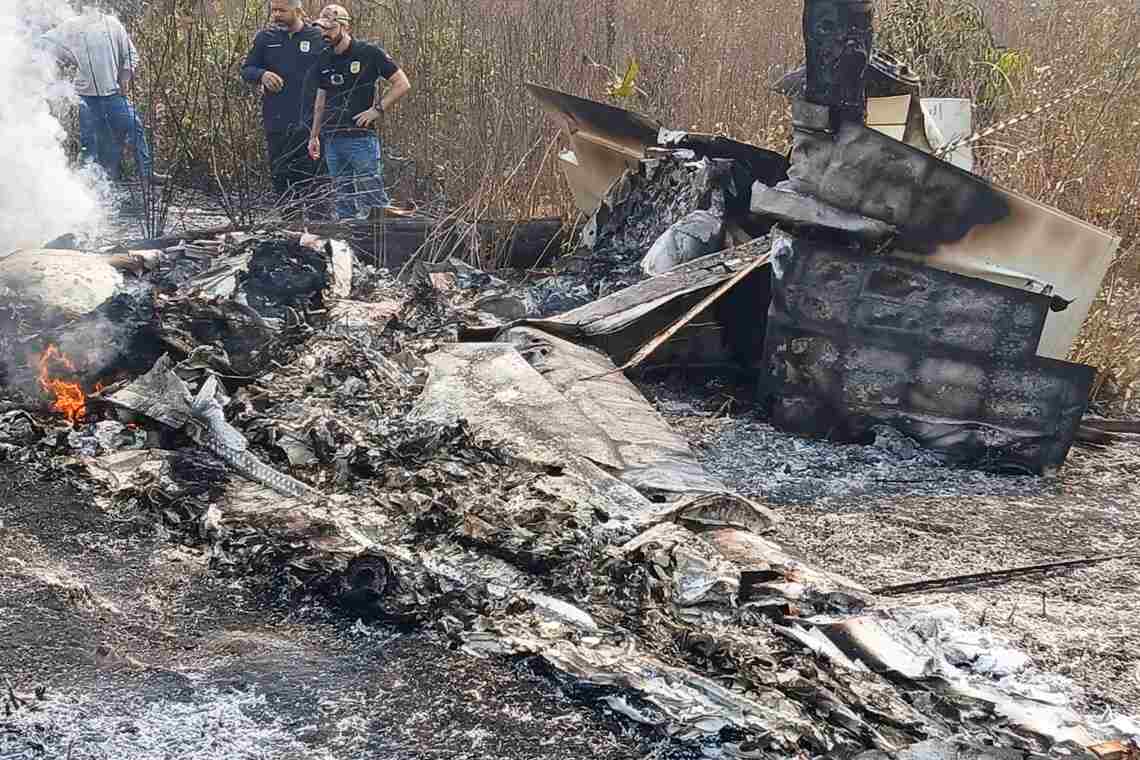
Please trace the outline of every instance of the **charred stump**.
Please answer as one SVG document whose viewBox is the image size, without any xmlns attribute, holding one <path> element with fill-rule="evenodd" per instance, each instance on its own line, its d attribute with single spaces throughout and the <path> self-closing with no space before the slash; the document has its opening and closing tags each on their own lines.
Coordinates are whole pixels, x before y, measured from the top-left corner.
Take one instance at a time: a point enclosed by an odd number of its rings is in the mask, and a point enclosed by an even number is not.
<svg viewBox="0 0 1140 760">
<path fill-rule="evenodd" d="M 873 6 L 871 0 L 805 0 L 803 20 L 806 60 L 805 100 L 830 108 L 832 128 L 843 122 L 866 123 L 865 81 L 873 44 Z"/>
</svg>

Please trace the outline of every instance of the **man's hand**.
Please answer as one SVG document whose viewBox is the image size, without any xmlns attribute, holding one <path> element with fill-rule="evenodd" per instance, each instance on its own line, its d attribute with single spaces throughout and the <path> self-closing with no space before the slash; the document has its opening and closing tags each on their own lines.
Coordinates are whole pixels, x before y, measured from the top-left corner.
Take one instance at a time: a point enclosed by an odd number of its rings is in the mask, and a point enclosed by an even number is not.
<svg viewBox="0 0 1140 760">
<path fill-rule="evenodd" d="M 285 84 L 283 79 L 278 75 L 270 71 L 265 71 L 260 80 L 265 89 L 271 93 L 275 93 L 279 92 L 283 89 Z"/>
<path fill-rule="evenodd" d="M 320 139 L 318 135 L 311 135 L 308 144 L 308 152 L 310 157 L 315 161 L 320 159 L 321 152 Z"/>
<path fill-rule="evenodd" d="M 370 128 L 381 118 L 381 111 L 374 107 L 354 116 L 354 120 L 357 126 L 361 128 Z"/>
</svg>

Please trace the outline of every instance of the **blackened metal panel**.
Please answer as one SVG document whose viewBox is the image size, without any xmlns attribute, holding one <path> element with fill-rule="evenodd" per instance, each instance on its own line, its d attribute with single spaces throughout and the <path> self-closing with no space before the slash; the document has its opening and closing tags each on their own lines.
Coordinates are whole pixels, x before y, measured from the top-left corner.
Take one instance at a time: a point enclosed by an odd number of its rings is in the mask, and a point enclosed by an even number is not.
<svg viewBox="0 0 1140 760">
<path fill-rule="evenodd" d="M 643 154 L 645 147 L 656 144 L 658 134 L 663 125 L 658 121 L 634 112 L 528 82 L 525 87 L 539 102 L 545 111 L 554 118 L 570 135 L 581 131 L 611 145 L 618 146 L 637 156 Z"/>
<path fill-rule="evenodd" d="M 964 239 L 974 228 L 1003 220 L 1010 215 L 1009 199 L 987 181 L 874 130 L 851 122 L 843 123 L 836 134 L 815 132 L 819 116 L 810 109 L 793 104 L 793 114 L 796 127 L 788 181 L 779 185 L 777 189 L 803 194 L 845 211 L 882 221 L 897 229 L 899 246 L 921 253 L 930 253 L 939 246 Z"/>
<path fill-rule="evenodd" d="M 891 425 L 956 462 L 1046 473 L 1063 464 L 1084 411 L 1095 373 L 1090 367 L 1033 356 L 1049 299 L 1017 290 L 931 270 L 797 240 L 774 245 L 773 292 L 766 339 L 767 373 L 761 382 L 775 397 L 773 424 L 801 435 L 851 441 L 863 440 L 875 425 Z"/>
<path fill-rule="evenodd" d="M 1034 357 L 1049 310 L 1051 297 L 938 270 L 890 256 L 873 256 L 824 244 L 794 241 L 789 255 L 779 257 L 781 287 L 776 290 L 774 309 L 796 324 L 828 335 L 843 331 L 873 339 L 876 343 L 910 349 L 920 345 L 980 352 L 996 359 Z"/>
</svg>

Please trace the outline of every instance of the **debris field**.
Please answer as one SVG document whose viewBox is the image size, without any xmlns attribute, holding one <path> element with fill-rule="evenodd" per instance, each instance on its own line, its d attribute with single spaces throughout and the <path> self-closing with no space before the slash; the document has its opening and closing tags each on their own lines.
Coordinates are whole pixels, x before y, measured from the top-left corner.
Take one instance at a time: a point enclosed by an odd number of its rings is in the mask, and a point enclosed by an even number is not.
<svg viewBox="0 0 1140 760">
<path fill-rule="evenodd" d="M 339 236 L 271 228 L 195 236 L 154 249 L 16 251 L 0 260 L 0 465 L 4 479 L 0 539 L 14 559 L 0 574 L 0 636 L 11 667 L 0 725 L 0 757 L 156 757 L 428 757 L 454 745 L 453 757 L 647 756 L 752 758 L 1137 757 L 1140 675 L 1135 660 L 1136 450 L 1131 427 L 1087 415 L 1095 369 L 1064 361 L 1119 240 L 936 158 L 933 144 L 895 138 L 850 117 L 853 102 L 825 103 L 811 69 L 823 52 L 809 44 L 806 83 L 790 86 L 795 142 L 790 158 L 725 138 L 674 131 L 644 116 L 534 85 L 529 90 L 567 134 L 562 168 L 589 220 L 573 253 L 543 271 L 491 271 L 423 249 L 397 270 L 384 268 Z M 905 77 L 880 64 L 871 99 L 910 93 Z"/>
</svg>

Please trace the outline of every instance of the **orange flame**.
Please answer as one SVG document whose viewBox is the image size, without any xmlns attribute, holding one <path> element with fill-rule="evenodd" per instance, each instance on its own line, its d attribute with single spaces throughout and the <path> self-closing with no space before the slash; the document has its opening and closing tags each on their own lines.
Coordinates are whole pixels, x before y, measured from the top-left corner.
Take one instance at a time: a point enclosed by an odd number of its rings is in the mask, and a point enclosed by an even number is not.
<svg viewBox="0 0 1140 760">
<path fill-rule="evenodd" d="M 57 368 L 72 374 L 76 374 L 76 370 L 70 359 L 54 345 L 49 345 L 39 359 L 39 383 L 44 390 L 53 396 L 54 400 L 51 410 L 61 413 L 74 425 L 86 416 L 86 394 L 78 383 L 69 382 L 53 377 L 53 369 Z"/>
</svg>

